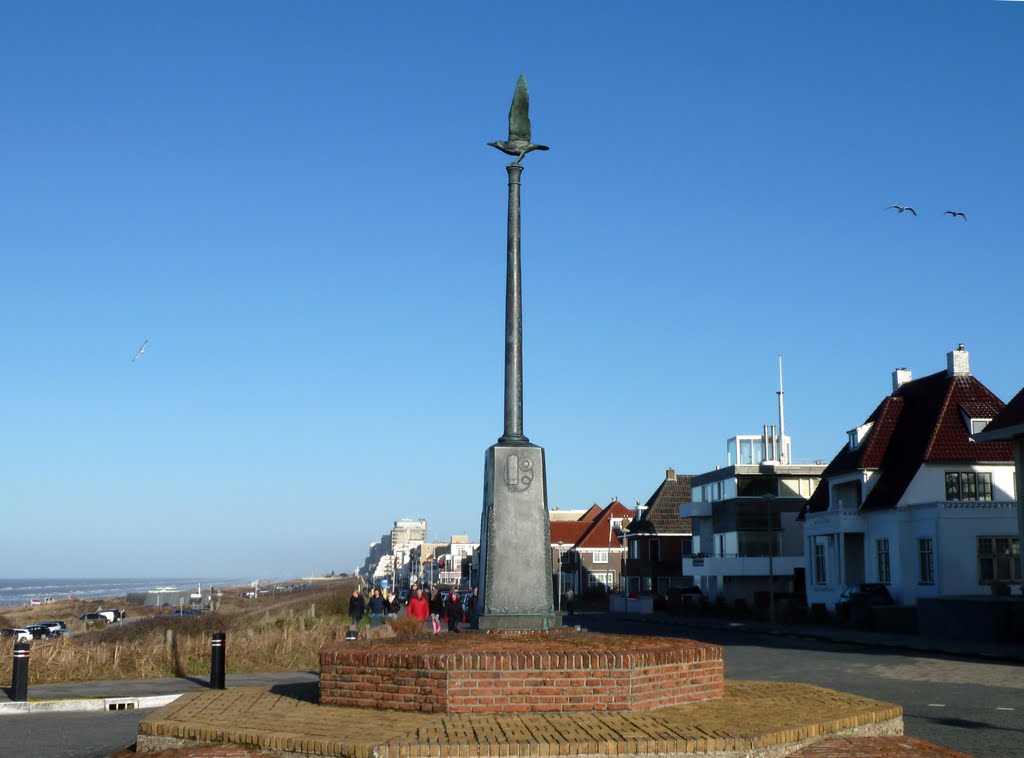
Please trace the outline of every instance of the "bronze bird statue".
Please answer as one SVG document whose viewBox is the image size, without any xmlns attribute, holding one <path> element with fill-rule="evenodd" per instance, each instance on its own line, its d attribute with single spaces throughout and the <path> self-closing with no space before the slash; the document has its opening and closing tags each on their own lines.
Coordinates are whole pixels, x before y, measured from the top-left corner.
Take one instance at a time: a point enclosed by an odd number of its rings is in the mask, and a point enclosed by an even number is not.
<svg viewBox="0 0 1024 758">
<path fill-rule="evenodd" d="M 895 204 L 888 207 L 887 209 L 897 209 L 898 212 L 902 214 L 903 212 L 908 211 L 912 213 L 915 217 L 917 215 L 915 209 L 911 207 L 907 206 L 895 205 Z"/>
<path fill-rule="evenodd" d="M 960 217 L 967 221 L 965 213 L 953 210 L 946 210 L 943 215 L 951 215 L 955 219 L 956 217 Z"/>
<path fill-rule="evenodd" d="M 536 150 L 549 150 L 547 146 L 531 143 L 531 126 L 528 113 L 529 105 L 529 95 L 525 77 L 521 75 L 518 79 L 509 113 L 509 136 L 507 141 L 499 141 L 486 143 L 516 158 L 512 165 L 518 164 L 527 153 Z"/>
</svg>

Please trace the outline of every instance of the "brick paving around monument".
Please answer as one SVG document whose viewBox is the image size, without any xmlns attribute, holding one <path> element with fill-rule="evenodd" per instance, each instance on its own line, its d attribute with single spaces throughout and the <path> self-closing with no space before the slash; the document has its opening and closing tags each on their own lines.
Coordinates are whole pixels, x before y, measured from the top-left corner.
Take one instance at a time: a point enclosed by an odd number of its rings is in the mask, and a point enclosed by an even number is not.
<svg viewBox="0 0 1024 758">
<path fill-rule="evenodd" d="M 899 706 L 808 685 L 772 682 L 728 682 L 723 699 L 668 707 L 646 712 L 536 713 L 497 715 L 452 715 L 326 707 L 259 688 L 190 693 L 143 720 L 139 728 L 139 749 L 187 747 L 198 757 L 201 743 L 231 742 L 272 754 L 310 754 L 356 758 L 472 758 L 519 756 L 683 754 L 766 750 L 860 727 L 890 733 L 903 714 Z"/>
</svg>

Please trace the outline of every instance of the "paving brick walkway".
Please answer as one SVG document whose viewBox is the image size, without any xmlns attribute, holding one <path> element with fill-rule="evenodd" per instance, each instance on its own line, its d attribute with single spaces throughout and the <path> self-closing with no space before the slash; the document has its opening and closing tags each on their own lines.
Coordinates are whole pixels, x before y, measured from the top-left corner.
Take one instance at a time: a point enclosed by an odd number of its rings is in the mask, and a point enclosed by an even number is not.
<svg viewBox="0 0 1024 758">
<path fill-rule="evenodd" d="M 756 752 L 799 743 L 850 729 L 890 735 L 902 731 L 902 710 L 897 706 L 867 698 L 808 685 L 772 682 L 728 682 L 723 699 L 636 713 L 450 715 L 324 707 L 259 688 L 190 693 L 143 720 L 139 728 L 139 748 L 199 747 L 194 742 L 235 743 L 256 751 L 370 758 L 505 758 L 509 756 L 618 755 Z"/>
</svg>

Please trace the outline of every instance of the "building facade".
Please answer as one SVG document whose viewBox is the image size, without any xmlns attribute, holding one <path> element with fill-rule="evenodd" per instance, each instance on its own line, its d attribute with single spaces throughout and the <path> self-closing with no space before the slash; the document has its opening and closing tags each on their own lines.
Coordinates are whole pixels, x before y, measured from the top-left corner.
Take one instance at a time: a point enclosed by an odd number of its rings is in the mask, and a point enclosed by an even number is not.
<svg viewBox="0 0 1024 758">
<path fill-rule="evenodd" d="M 692 502 L 679 507 L 679 515 L 692 523 L 692 554 L 682 558 L 682 573 L 698 585 L 708 599 L 757 604 L 760 599 L 786 593 L 804 594 L 803 528 L 798 518 L 806 502 L 818 484 L 824 464 L 792 464 L 790 437 L 774 435 L 767 427 L 764 436 L 736 436 L 727 441 L 727 466 L 691 477 Z"/>
<path fill-rule="evenodd" d="M 824 471 L 822 483 L 804 509 L 807 601 L 833 607 L 845 587 L 866 582 L 885 584 L 896 603 L 915 605 L 920 598 L 989 594 L 993 585 L 1020 583 L 1013 449 L 1011 442 L 974 440 L 1005 404 L 970 373 L 968 352 L 961 346 L 947 355 L 947 370 L 914 381 L 908 369 L 894 371 L 892 391 L 862 424 L 846 432 L 846 443 Z"/>
</svg>

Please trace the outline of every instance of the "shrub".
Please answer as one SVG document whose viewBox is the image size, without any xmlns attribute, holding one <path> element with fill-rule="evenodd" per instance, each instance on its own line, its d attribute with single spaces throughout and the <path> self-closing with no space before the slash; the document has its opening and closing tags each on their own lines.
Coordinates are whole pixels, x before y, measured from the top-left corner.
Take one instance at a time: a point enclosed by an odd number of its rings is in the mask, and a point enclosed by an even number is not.
<svg viewBox="0 0 1024 758">
<path fill-rule="evenodd" d="M 388 621 L 388 624 L 395 633 L 395 637 L 399 639 L 409 639 L 420 636 L 424 636 L 428 634 L 424 622 L 410 616 L 399 616 Z"/>
</svg>

